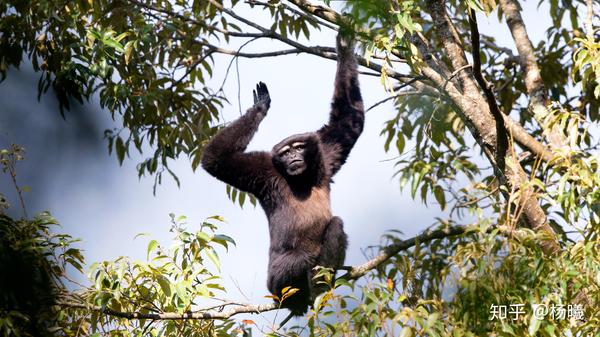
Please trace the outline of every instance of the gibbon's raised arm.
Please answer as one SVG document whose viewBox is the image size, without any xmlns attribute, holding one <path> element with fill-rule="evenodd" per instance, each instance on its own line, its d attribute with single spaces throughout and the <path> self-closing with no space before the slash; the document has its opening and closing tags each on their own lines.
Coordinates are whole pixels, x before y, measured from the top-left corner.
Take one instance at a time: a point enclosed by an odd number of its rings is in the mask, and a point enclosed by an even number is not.
<svg viewBox="0 0 600 337">
<path fill-rule="evenodd" d="M 264 180 L 270 175 L 273 168 L 270 152 L 245 152 L 248 145 L 268 111 L 270 104 L 270 97 L 266 85 L 260 81 L 254 92 L 254 105 L 242 116 L 221 130 L 214 136 L 203 150 L 202 161 L 202 167 L 209 173 L 218 179 L 243 191 L 252 193 L 258 196 L 262 193 L 261 189 L 265 186 Z"/>
<path fill-rule="evenodd" d="M 360 91 L 358 80 L 357 62 L 354 53 L 354 42 L 345 39 L 338 35 L 337 42 L 338 62 L 334 88 L 334 92 L 330 116 L 328 124 L 321 128 L 318 133 L 327 150 L 337 152 L 337 156 L 329 164 L 331 168 L 331 175 L 335 174 L 345 162 L 353 146 L 362 132 L 364 124 L 364 107 Z"/>
</svg>

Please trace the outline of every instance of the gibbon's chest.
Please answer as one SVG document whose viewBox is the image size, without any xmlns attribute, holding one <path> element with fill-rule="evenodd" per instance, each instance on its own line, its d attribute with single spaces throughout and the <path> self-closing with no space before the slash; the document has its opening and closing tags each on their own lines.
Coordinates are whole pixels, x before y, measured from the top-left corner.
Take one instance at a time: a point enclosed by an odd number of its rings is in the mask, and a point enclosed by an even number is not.
<svg viewBox="0 0 600 337">
<path fill-rule="evenodd" d="M 285 223 L 284 227 L 297 233 L 312 232 L 318 233 L 322 231 L 330 220 L 332 216 L 330 201 L 329 189 L 325 187 L 313 187 L 310 192 L 302 196 L 298 196 L 290 193 L 283 203 L 279 205 L 278 216 L 278 220 Z"/>
</svg>

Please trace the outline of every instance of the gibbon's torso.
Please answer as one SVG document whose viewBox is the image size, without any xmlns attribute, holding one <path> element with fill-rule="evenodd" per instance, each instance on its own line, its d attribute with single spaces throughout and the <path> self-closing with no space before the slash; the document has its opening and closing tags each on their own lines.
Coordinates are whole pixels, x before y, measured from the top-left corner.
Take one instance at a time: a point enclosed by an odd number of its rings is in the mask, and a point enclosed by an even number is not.
<svg viewBox="0 0 600 337">
<path fill-rule="evenodd" d="M 309 191 L 299 194 L 294 194 L 290 186 L 286 186 L 285 190 L 279 192 L 288 194 L 289 198 L 278 198 L 285 201 L 270 207 L 270 212 L 266 212 L 268 218 L 272 249 L 279 250 L 292 250 L 298 248 L 298 242 L 303 242 L 303 249 L 318 248 L 321 244 L 323 232 L 332 217 L 332 213 L 330 203 L 330 191 L 329 186 L 313 186 Z M 280 244 L 273 246 L 273 244 L 279 242 Z M 307 246 L 307 241 L 311 243 Z"/>
</svg>

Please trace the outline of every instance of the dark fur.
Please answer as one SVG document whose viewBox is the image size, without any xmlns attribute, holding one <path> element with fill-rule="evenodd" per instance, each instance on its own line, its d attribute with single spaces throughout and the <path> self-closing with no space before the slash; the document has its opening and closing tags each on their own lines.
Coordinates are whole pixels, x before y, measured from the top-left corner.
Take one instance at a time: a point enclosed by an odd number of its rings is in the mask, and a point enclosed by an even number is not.
<svg viewBox="0 0 600 337">
<path fill-rule="evenodd" d="M 331 178 L 341 168 L 362 131 L 364 122 L 364 109 L 357 78 L 357 67 L 352 45 L 338 37 L 338 62 L 333 100 L 328 124 L 315 132 L 291 136 L 275 146 L 271 152 L 245 152 L 246 148 L 266 114 L 270 104 L 270 98 L 264 84 L 260 83 L 255 92 L 255 105 L 237 120 L 218 132 L 204 150 L 202 165 L 213 176 L 239 189 L 253 194 L 257 197 L 269 220 L 270 240 L 268 286 L 271 293 L 280 296 L 283 288 L 287 286 L 298 288 L 299 292 L 286 299 L 282 305 L 297 315 L 302 315 L 310 304 L 312 267 L 319 265 L 336 269 L 343 265 L 347 243 L 341 218 L 332 216 L 329 197 Z M 306 146 L 302 155 L 307 167 L 301 174 L 291 176 L 286 171 L 288 163 L 277 154 L 279 149 L 299 141 L 305 142 Z"/>
</svg>

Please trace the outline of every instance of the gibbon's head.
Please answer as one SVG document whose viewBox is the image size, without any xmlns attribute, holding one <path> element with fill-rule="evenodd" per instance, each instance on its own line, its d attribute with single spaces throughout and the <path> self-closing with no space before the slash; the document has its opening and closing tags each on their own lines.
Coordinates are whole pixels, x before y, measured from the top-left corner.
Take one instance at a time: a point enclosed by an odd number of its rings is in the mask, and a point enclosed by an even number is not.
<svg viewBox="0 0 600 337">
<path fill-rule="evenodd" d="M 319 137 L 314 133 L 306 133 L 289 136 L 274 146 L 272 152 L 273 164 L 282 175 L 289 177 L 298 177 L 308 175 L 316 175 L 321 165 L 322 160 L 322 156 Z"/>
</svg>

